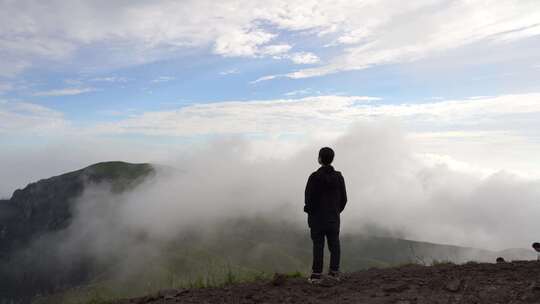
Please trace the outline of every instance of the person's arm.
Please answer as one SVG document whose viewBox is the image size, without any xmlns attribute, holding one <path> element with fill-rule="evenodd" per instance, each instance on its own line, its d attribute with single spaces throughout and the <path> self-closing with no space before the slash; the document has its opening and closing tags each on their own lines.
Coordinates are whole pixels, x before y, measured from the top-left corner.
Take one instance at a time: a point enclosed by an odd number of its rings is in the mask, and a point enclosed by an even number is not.
<svg viewBox="0 0 540 304">
<path fill-rule="evenodd" d="M 347 196 L 345 182 L 343 177 L 340 172 L 339 177 L 340 177 L 341 191 L 341 195 L 340 208 L 340 212 L 343 211 L 346 205 L 347 201 Z"/>
<path fill-rule="evenodd" d="M 305 199 L 304 212 L 308 213 L 309 214 L 311 210 L 312 202 L 313 183 L 313 179 L 312 175 L 310 175 L 307 182 L 305 190 Z"/>
</svg>

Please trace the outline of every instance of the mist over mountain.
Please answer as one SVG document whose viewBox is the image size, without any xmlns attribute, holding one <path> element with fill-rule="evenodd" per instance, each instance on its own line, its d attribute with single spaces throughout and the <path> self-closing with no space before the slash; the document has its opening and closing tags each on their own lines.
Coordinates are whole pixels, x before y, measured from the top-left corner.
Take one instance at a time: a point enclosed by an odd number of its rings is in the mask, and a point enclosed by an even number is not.
<svg viewBox="0 0 540 304">
<path fill-rule="evenodd" d="M 25 245 L 33 238 L 38 235 L 67 228 L 71 222 L 74 208 L 76 208 L 76 198 L 80 196 L 87 185 L 107 183 L 112 193 L 119 193 L 134 187 L 155 170 L 148 164 L 131 164 L 120 162 L 107 162 L 92 165 L 83 169 L 42 180 L 29 184 L 25 188 L 16 190 L 10 199 L 0 201 L 0 213 L 2 217 L 0 229 L 3 242 L 1 243 L 0 252 L 8 251 L 13 247 L 17 248 Z"/>
<path fill-rule="evenodd" d="M 65 286 L 76 285 L 91 277 L 93 257 L 86 257 L 83 250 L 72 252 L 64 250 L 63 243 L 66 239 L 65 233 L 73 221 L 75 211 L 78 207 L 77 199 L 89 185 L 101 185 L 106 184 L 110 193 L 120 193 L 136 187 L 145 178 L 156 172 L 149 164 L 130 164 L 122 162 L 106 162 L 96 164 L 79 170 L 35 182 L 15 191 L 11 199 L 0 201 L 0 257 L 3 261 L 0 265 L 0 276 L 2 283 L 0 289 L 2 299 L 13 297 L 27 299 L 38 293 L 46 293 Z"/>
<path fill-rule="evenodd" d="M 125 296 L 188 284 L 196 280 L 224 280 L 231 269 L 239 277 L 251 277 L 273 272 L 308 271 L 311 248 L 303 211 L 303 188 L 308 174 L 315 169 L 316 142 L 287 159 L 249 159 L 244 140 L 219 141 L 168 166 L 114 162 L 96 164 L 81 170 L 37 182 L 15 192 L 11 199 L 1 201 L 2 249 L 2 298 L 15 297 L 27 301 L 34 295 L 56 293 L 87 284 L 112 290 L 112 294 Z M 335 165 L 346 177 L 350 201 L 343 215 L 343 271 L 351 271 L 373 266 L 386 266 L 409 262 L 426 263 L 436 260 L 466 261 L 470 260 L 491 261 L 500 254 L 507 259 L 531 259 L 536 256 L 529 250 L 496 251 L 508 248 L 525 248 L 534 240 L 535 224 L 534 215 L 521 213 L 522 208 L 533 208 L 539 197 L 537 182 L 502 172 L 485 177 L 457 171 L 441 165 L 427 165 L 415 156 L 403 135 L 383 126 L 360 126 L 333 143 L 337 154 Z M 454 244 L 477 248 L 498 249 L 494 251 L 435 244 Z M 518 222 L 505 221 L 514 217 Z"/>
</svg>

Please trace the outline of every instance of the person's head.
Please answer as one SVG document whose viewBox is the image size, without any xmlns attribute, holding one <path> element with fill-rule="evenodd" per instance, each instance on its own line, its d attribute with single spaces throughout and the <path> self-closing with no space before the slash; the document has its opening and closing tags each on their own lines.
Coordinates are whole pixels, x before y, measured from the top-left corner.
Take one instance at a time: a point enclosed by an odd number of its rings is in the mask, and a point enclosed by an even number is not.
<svg viewBox="0 0 540 304">
<path fill-rule="evenodd" d="M 327 147 L 324 147 L 320 149 L 319 152 L 318 160 L 321 165 L 330 165 L 332 162 L 334 158 L 334 152 L 331 148 Z"/>
</svg>

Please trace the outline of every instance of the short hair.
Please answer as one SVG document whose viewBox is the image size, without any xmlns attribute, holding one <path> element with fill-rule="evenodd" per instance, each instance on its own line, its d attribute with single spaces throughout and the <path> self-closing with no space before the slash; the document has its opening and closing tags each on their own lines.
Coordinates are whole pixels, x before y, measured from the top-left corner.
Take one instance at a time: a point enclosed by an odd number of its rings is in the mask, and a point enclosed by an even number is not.
<svg viewBox="0 0 540 304">
<path fill-rule="evenodd" d="M 331 148 L 327 147 L 324 147 L 319 150 L 319 157 L 323 165 L 330 165 L 332 162 L 334 158 L 334 152 Z"/>
</svg>

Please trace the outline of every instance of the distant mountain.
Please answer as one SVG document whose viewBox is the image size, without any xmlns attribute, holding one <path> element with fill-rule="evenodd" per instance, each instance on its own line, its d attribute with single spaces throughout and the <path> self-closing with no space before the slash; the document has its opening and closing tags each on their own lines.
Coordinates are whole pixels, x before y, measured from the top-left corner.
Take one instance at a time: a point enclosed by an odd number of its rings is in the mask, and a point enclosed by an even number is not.
<svg viewBox="0 0 540 304">
<path fill-rule="evenodd" d="M 60 230 L 68 226 L 70 222 L 74 199 L 81 195 L 86 185 L 104 182 L 109 183 L 115 192 L 121 192 L 136 186 L 147 176 L 155 172 L 151 164 L 134 164 L 115 161 L 98 163 L 76 171 L 45 179 L 29 184 L 23 189 L 16 190 L 10 199 L 0 201 L 0 214 L 2 214 L 0 225 L 0 255 L 8 253 L 14 247 L 20 247 L 36 236 L 51 231 Z"/>
<path fill-rule="evenodd" d="M 22 250 L 32 241 L 46 234 L 62 230 L 69 226 L 76 198 L 80 196 L 87 185 L 108 182 L 113 192 L 122 192 L 134 188 L 148 176 L 154 174 L 155 170 L 150 164 L 134 164 L 115 161 L 98 163 L 82 169 L 35 182 L 15 191 L 9 200 L 0 200 L 0 261 L 10 261 L 11 265 L 15 264 L 12 257 L 14 252 Z M 17 280 L 25 280 L 31 276 L 32 269 L 16 269 L 14 275 L 9 275 L 12 271 L 9 264 L 2 264 L 0 270 L 0 279 L 2 279 L 0 286 L 0 304 L 2 298 L 14 294 L 30 294 L 37 291 L 42 293 L 40 282 L 33 282 L 36 290 L 29 284 L 27 290 L 19 288 L 20 284 Z M 49 261 L 41 261 L 46 264 Z M 29 266 L 34 266 L 30 262 Z M 30 271 L 26 275 L 25 271 Z"/>
<path fill-rule="evenodd" d="M 131 164 L 123 162 L 105 162 L 89 166 L 83 169 L 35 182 L 15 192 L 9 200 L 0 200 L 0 303 L 29 303 L 35 295 L 55 294 L 51 297 L 41 297 L 42 303 L 81 303 L 88 299 L 89 289 L 93 295 L 100 292 L 110 296 L 136 296 L 160 289 L 196 285 L 211 285 L 228 280 L 232 276 L 248 279 L 275 272 L 308 272 L 311 260 L 311 244 L 305 227 L 296 224 L 261 217 L 226 219 L 205 230 L 194 228 L 182 232 L 173 240 L 149 242 L 146 235 L 128 235 L 137 246 L 143 245 L 135 251 L 125 247 L 105 261 L 97 261 L 92 256 L 65 251 L 62 243 L 65 239 L 63 233 L 68 231 L 79 196 L 83 193 L 87 185 L 105 183 L 109 184 L 113 193 L 122 193 L 135 188 L 148 177 L 155 175 L 155 167 L 149 164 Z M 507 259 L 524 258 L 532 259 L 536 256 L 530 251 L 518 249 L 498 252 L 469 248 L 355 234 L 344 234 L 342 238 L 343 271 L 352 271 L 374 267 L 384 267 L 407 263 L 430 264 L 439 261 L 465 262 L 469 260 L 492 261 L 499 255 Z"/>
</svg>

